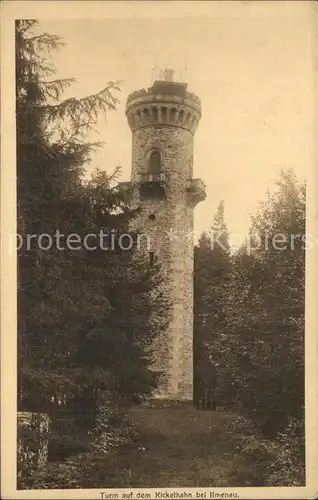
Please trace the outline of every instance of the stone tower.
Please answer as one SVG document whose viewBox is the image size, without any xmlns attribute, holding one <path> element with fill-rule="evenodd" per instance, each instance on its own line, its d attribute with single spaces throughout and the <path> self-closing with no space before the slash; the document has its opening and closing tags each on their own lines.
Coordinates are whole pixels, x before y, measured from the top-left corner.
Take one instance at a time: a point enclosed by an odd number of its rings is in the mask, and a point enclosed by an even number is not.
<svg viewBox="0 0 318 500">
<path fill-rule="evenodd" d="M 173 82 L 173 70 L 164 70 L 164 79 L 155 81 L 151 88 L 135 91 L 127 97 L 126 114 L 132 134 L 132 160 L 131 183 L 122 183 L 131 188 L 133 204 L 141 206 L 141 213 L 133 222 L 133 229 L 147 235 L 150 266 L 155 259 L 161 263 L 164 279 L 164 291 L 170 299 L 172 304 L 171 319 L 169 327 L 156 342 L 154 350 L 157 366 L 163 373 L 157 397 L 181 400 L 192 400 L 193 394 L 193 218 L 195 205 L 206 197 L 205 186 L 201 180 L 193 178 L 193 144 L 194 134 L 201 116 L 201 105 L 198 97 L 187 91 L 187 83 Z"/>
</svg>

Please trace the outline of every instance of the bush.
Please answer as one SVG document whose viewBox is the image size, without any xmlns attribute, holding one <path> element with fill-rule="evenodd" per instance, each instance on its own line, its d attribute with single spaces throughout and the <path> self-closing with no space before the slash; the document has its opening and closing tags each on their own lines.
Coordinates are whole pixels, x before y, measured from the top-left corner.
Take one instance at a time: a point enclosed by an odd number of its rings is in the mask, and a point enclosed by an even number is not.
<svg viewBox="0 0 318 500">
<path fill-rule="evenodd" d="M 46 460 L 47 452 L 48 432 L 48 420 L 41 414 L 32 413 L 30 419 L 25 421 L 19 422 L 18 419 L 17 434 L 17 486 L 19 489 L 23 489 L 28 479 L 37 468 L 43 459 Z"/>
<path fill-rule="evenodd" d="M 271 459 L 271 457 L 268 449 L 264 442 L 255 439 L 247 444 L 239 454 L 235 454 L 233 458 L 232 468 L 230 474 L 230 481 L 236 486 L 263 486 L 266 484 L 267 470 L 267 466 Z"/>
<path fill-rule="evenodd" d="M 259 429 L 252 424 L 247 418 L 239 417 L 228 430 L 235 444 L 235 452 L 229 477 L 229 483 L 233 486 L 301 486 L 305 485 L 305 442 L 304 421 L 291 420 L 282 432 L 278 435 L 276 439 L 266 439 L 260 434 Z"/>
<path fill-rule="evenodd" d="M 68 458 L 62 463 L 49 463 L 40 470 L 35 472 L 30 478 L 26 487 L 30 489 L 51 489 L 90 488 L 115 486 L 115 483 L 119 475 L 125 475 L 125 471 L 120 468 L 118 464 L 118 457 L 120 448 L 124 445 L 126 446 L 131 443 L 136 435 L 135 428 L 123 411 L 113 407 L 107 406 L 101 406 L 99 410 L 96 424 L 93 430 L 89 435 L 91 440 L 90 451 L 74 455 Z"/>
<path fill-rule="evenodd" d="M 305 465 L 305 430 L 304 419 L 299 420 L 291 419 L 285 429 L 278 435 L 277 442 L 277 452 L 275 456 L 275 461 L 269 466 L 270 474 L 267 482 L 268 486 L 276 486 L 280 485 L 293 486 L 305 486 L 306 482 Z"/>
</svg>

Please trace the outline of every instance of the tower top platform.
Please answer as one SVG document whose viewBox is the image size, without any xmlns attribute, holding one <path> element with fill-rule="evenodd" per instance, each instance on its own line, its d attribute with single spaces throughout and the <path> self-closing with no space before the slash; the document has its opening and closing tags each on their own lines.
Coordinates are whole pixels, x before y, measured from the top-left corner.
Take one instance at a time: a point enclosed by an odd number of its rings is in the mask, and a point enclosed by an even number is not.
<svg viewBox="0 0 318 500">
<path fill-rule="evenodd" d="M 187 90 L 188 84 L 183 82 L 173 82 L 173 70 L 165 70 L 163 73 L 165 77 L 161 80 L 155 80 L 152 86 L 147 89 L 141 89 L 133 92 L 127 97 L 126 114 L 131 131 L 137 130 L 139 128 L 152 125 L 156 126 L 161 125 L 166 125 L 175 126 L 188 129 L 192 133 L 194 133 L 201 117 L 201 103 L 199 97 Z"/>
</svg>

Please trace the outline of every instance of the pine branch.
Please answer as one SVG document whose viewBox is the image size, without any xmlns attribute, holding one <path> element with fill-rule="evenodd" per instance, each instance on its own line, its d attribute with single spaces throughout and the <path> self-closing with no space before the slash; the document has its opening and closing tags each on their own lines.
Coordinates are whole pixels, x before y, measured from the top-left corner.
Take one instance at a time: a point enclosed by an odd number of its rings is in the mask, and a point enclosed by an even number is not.
<svg viewBox="0 0 318 500">
<path fill-rule="evenodd" d="M 112 92 L 121 90 L 119 89 L 120 82 L 109 82 L 107 86 L 98 93 L 81 99 L 74 98 L 70 98 L 59 104 L 53 105 L 47 105 L 42 108 L 47 112 L 47 114 L 52 120 L 65 119 L 70 119 L 72 124 L 76 123 L 83 120 L 87 122 L 87 129 L 97 122 L 100 112 L 105 113 L 110 110 L 115 110 L 119 100 L 113 96 Z"/>
<path fill-rule="evenodd" d="M 37 26 L 38 25 L 38 21 L 36 20 L 17 20 L 16 23 L 16 28 L 18 32 L 22 34 L 22 35 L 30 30 L 33 26 Z"/>
<path fill-rule="evenodd" d="M 44 88 L 44 90 L 48 96 L 52 99 L 56 101 L 58 101 L 63 93 L 72 83 L 76 82 L 76 80 L 72 78 L 66 78 L 64 79 L 58 79 L 50 81 L 39 81 L 38 84 L 39 86 Z"/>
<path fill-rule="evenodd" d="M 51 35 L 47 33 L 44 33 L 36 36 L 30 37 L 24 39 L 26 48 L 32 51 L 41 53 L 41 52 L 45 51 L 50 55 L 52 51 L 57 50 L 66 45 L 66 44 L 59 36 L 55 35 Z"/>
<path fill-rule="evenodd" d="M 67 146 L 73 141 L 76 140 L 78 144 L 79 139 L 78 135 L 82 135 L 83 142 L 85 139 L 85 135 L 80 133 L 82 129 L 84 133 L 86 131 L 89 126 L 89 122 L 84 122 L 82 123 L 78 123 L 75 127 L 74 131 L 66 138 L 66 141 L 64 138 L 64 134 L 62 129 L 61 139 L 57 142 L 58 147 L 60 147 L 63 149 Z"/>
<path fill-rule="evenodd" d="M 52 75 L 56 73 L 56 71 L 52 64 L 46 63 L 48 64 L 43 64 L 46 60 L 43 58 L 39 58 L 39 61 L 32 59 L 28 60 L 24 58 L 23 63 L 23 67 L 20 60 L 19 63 L 19 67 L 20 73 L 24 75 L 24 77 L 31 77 L 33 74 L 33 79 L 36 75 L 47 76 Z"/>
</svg>

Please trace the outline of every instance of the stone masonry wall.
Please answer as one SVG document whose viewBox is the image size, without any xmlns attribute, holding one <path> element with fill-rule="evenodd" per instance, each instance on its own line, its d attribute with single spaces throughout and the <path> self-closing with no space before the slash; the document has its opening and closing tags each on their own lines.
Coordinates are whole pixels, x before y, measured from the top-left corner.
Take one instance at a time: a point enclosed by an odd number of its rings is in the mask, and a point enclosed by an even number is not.
<svg viewBox="0 0 318 500">
<path fill-rule="evenodd" d="M 160 150 L 162 155 L 162 170 L 165 174 L 166 182 L 166 200 L 150 199 L 142 202 L 142 211 L 140 216 L 134 220 L 132 228 L 146 234 L 151 247 L 147 250 L 155 252 L 161 264 L 165 276 L 164 291 L 170 298 L 173 305 L 170 326 L 157 341 L 154 347 L 157 367 L 165 373 L 161 383 L 159 396 L 180 399 L 192 399 L 193 354 L 193 206 L 188 200 L 187 182 L 192 174 L 193 134 L 186 129 L 170 126 L 147 126 L 134 131 L 132 153 L 132 184 L 136 182 L 139 174 L 147 172 L 147 156 L 150 150 L 155 148 Z M 141 203 L 139 191 L 135 191 L 134 203 Z M 148 219 L 150 214 L 155 215 L 155 220 Z"/>
</svg>

